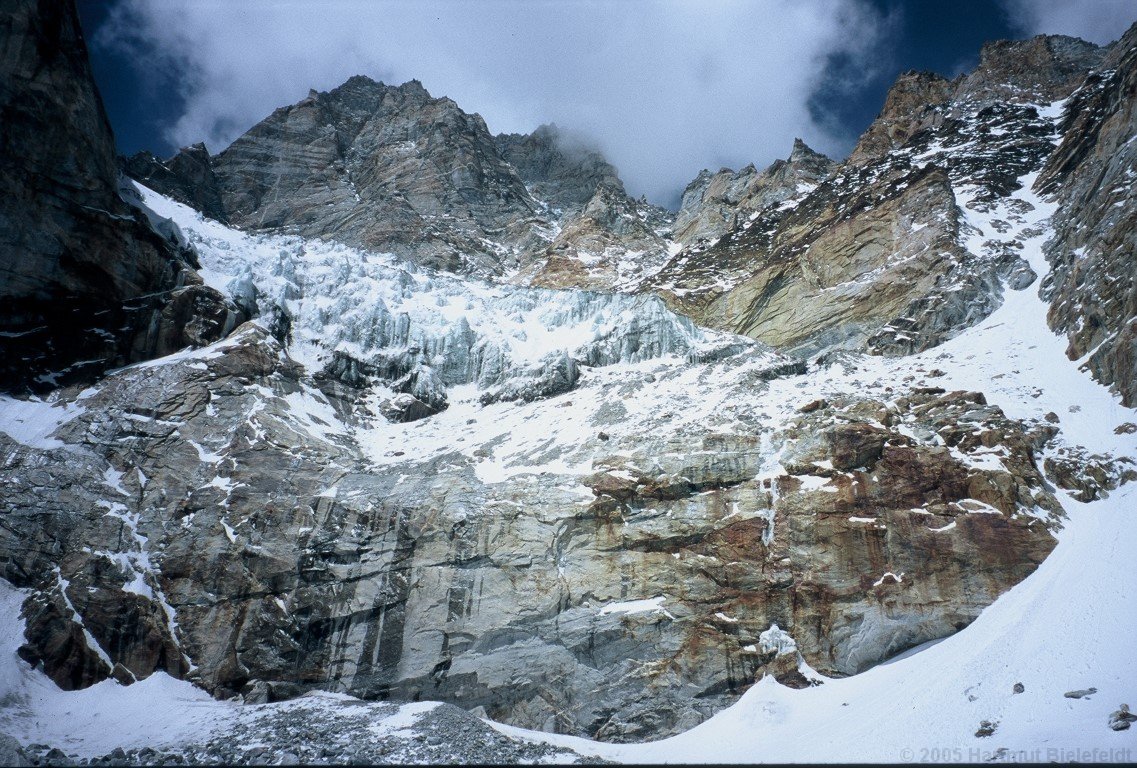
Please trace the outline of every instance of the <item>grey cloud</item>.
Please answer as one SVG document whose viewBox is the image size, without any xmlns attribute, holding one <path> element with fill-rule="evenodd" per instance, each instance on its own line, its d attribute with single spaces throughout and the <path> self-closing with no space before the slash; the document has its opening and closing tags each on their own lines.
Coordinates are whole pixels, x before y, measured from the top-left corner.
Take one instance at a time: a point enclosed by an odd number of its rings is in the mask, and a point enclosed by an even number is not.
<svg viewBox="0 0 1137 768">
<path fill-rule="evenodd" d="M 324 91 L 359 73 L 394 84 L 417 77 L 436 96 L 449 96 L 466 110 L 479 112 L 494 132 L 528 132 L 546 121 L 590 135 L 618 169 L 631 193 L 669 202 L 701 168 L 766 163 L 787 155 L 796 135 L 822 151 L 840 152 L 850 141 L 811 120 L 807 100 L 825 76 L 826 60 L 839 53 L 869 64 L 879 41 L 880 17 L 865 0 L 820 0 L 694 3 L 662 2 L 439 2 L 308 2 L 205 0 L 124 0 L 95 44 L 126 47 L 148 66 L 177 70 L 186 102 L 184 113 L 169 129 L 170 138 L 179 145 L 203 140 L 216 152 L 276 107 L 302 99 L 311 87 Z"/>
<path fill-rule="evenodd" d="M 1013 25 L 1026 35 L 1047 34 L 1063 34 L 1077 37 L 1099 44 L 1105 44 L 1118 39 L 1137 18 L 1137 9 L 1132 0 L 1003 0 L 1003 4 Z"/>
</svg>

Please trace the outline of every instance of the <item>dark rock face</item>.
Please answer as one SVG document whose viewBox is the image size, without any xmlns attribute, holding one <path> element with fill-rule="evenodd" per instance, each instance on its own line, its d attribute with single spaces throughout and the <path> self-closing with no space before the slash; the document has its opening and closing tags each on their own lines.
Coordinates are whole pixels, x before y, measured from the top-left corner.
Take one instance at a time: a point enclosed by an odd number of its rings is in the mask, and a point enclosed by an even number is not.
<svg viewBox="0 0 1137 768">
<path fill-rule="evenodd" d="M 605 160 L 602 154 L 583 141 L 564 134 L 554 125 L 542 125 L 531 134 L 504 134 L 493 137 L 504 160 L 514 167 L 535 198 L 554 208 L 570 211 L 580 209 L 590 201 L 600 185 L 616 186 L 622 193 L 623 185 L 615 168 Z"/>
<path fill-rule="evenodd" d="M 191 342 L 170 321 L 184 319 L 184 312 L 167 308 L 173 291 L 201 282 L 192 269 L 194 258 L 174 237 L 157 233 L 144 214 L 121 198 L 112 135 L 92 79 L 85 46 L 73 4 L 17 0 L 8 4 L 1 40 L 6 73 L 0 83 L 0 108 L 4 127 L 0 137 L 0 184 L 5 190 L 0 207 L 0 386 L 37 389 L 90 377 L 107 368 L 171 352 Z M 223 311 L 227 304 L 219 293 L 197 286 L 194 307 L 209 303 L 211 312 Z"/>
<path fill-rule="evenodd" d="M 1055 236 L 1045 250 L 1054 270 L 1045 289 L 1051 304 L 1049 319 L 1052 329 L 1066 333 L 1070 343 L 1067 353 L 1072 360 L 1090 355 L 1084 363 L 1100 383 L 1112 385 L 1129 407 L 1137 404 L 1137 255 L 1137 191 L 1131 179 L 1137 168 L 1137 147 L 1131 139 L 1137 134 L 1137 25 L 1114 44 L 1098 72 L 1069 100 L 1063 120 L 1064 138 L 1038 178 L 1035 188 L 1059 201 L 1060 209 L 1054 218 Z"/>
<path fill-rule="evenodd" d="M 212 160 L 204 144 L 199 143 L 181 149 L 177 154 L 165 161 L 160 160 L 148 151 L 140 152 L 124 161 L 124 170 L 128 175 L 156 191 L 191 206 L 205 215 L 223 223 L 228 223 L 216 175 L 213 169 Z"/>
</svg>

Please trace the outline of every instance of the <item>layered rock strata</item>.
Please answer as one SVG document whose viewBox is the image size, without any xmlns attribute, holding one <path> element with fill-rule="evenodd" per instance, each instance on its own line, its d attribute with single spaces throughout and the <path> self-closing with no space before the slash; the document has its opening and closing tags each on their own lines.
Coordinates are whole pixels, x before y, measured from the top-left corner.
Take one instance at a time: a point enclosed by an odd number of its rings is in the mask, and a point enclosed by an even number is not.
<svg viewBox="0 0 1137 768">
<path fill-rule="evenodd" d="M 62 423 L 42 441 L 22 444 L 0 434 L 6 462 L 0 539 L 5 579 L 34 590 L 24 607 L 29 634 L 22 653 L 65 687 L 84 686 L 111 674 L 124 683 L 161 670 L 193 680 L 221 697 L 241 693 L 286 697 L 317 687 L 372 698 L 447 700 L 514 724 L 616 740 L 650 738 L 692 726 L 729 702 L 763 673 L 801 682 L 760 640 L 773 623 L 790 633 L 807 667 L 829 675 L 853 674 L 920 642 L 945 636 L 964 626 L 1000 593 L 1030 573 L 1055 543 L 1048 529 L 1058 508 L 1034 466 L 1033 452 L 1053 432 L 1010 420 L 976 393 L 915 390 L 891 402 L 854 398 L 811 405 L 785 422 L 767 422 L 754 409 L 769 377 L 767 363 L 749 356 L 696 365 L 669 362 L 606 374 L 596 368 L 571 392 L 531 405 L 454 403 L 421 426 L 374 423 L 357 396 L 325 391 L 264 330 L 250 324 L 222 344 L 163 363 L 113 374 L 97 388 L 67 393 L 47 409 Z M 559 413 L 557 429 L 534 440 L 521 425 L 550 407 Z M 651 415 L 629 419 L 628 402 Z"/>
<path fill-rule="evenodd" d="M 1051 117 L 1051 103 L 1069 96 L 1102 59 L 1104 50 L 1077 39 L 1041 36 L 1025 42 L 993 44 L 985 48 L 977 71 L 951 82 L 930 73 L 905 73 L 891 89 L 883 110 L 848 159 L 819 182 L 751 214 L 712 243 L 691 246 L 678 252 L 637 289 L 657 292 L 674 308 L 707 324 L 736 331 L 806 356 L 837 346 L 894 354 L 925 350 L 983 318 L 999 305 L 1004 285 L 1021 290 L 1036 277 L 1021 257 L 1024 215 L 1034 209 L 1022 194 L 1023 180 L 1041 169 L 1062 136 Z M 992 220 L 981 240 L 974 240 L 976 215 Z"/>
</svg>

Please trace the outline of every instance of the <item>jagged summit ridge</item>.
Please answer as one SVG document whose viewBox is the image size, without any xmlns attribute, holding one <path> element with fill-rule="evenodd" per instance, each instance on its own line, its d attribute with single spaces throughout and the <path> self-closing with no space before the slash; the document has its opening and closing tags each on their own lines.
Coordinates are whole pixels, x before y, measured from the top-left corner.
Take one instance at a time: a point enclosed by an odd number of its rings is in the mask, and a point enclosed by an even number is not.
<svg viewBox="0 0 1137 768">
<path fill-rule="evenodd" d="M 193 206 L 214 218 L 244 228 L 331 238 L 374 251 L 387 251 L 414 262 L 455 272 L 497 275 L 522 268 L 559 237 L 563 248 L 565 226 L 592 204 L 593 218 L 597 205 L 633 206 L 615 169 L 592 146 L 551 126 L 540 126 L 533 134 L 492 136 L 481 116 L 464 112 L 450 98 L 433 98 L 417 79 L 393 87 L 359 74 L 329 92 L 313 92 L 296 104 L 280 108 L 203 164 L 199 150 L 184 150 L 165 163 L 140 154 L 126 163 L 127 170 L 140 181 Z"/>
</svg>

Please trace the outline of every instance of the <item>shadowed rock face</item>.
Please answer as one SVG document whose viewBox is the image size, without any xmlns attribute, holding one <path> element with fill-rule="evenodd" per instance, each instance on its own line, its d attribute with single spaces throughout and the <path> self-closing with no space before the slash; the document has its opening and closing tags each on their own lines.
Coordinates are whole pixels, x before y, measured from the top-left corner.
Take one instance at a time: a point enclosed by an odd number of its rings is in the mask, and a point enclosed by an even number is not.
<svg viewBox="0 0 1137 768">
<path fill-rule="evenodd" d="M 206 314 L 224 314 L 228 309 L 219 293 L 202 286 L 193 269 L 193 253 L 182 249 L 175 233 L 158 234 L 142 212 L 121 199 L 112 134 L 91 76 L 86 49 L 73 4 L 15 0 L 7 5 L 0 43 L 6 71 L 0 85 L 3 130 L 0 134 L 0 185 L 5 191 L 0 206 L 0 387 L 43 389 L 62 382 L 88 378 L 110 367 L 171 352 L 191 343 L 179 328 L 192 317 L 183 310 L 207 304 Z M 213 340 L 226 330 L 224 319 L 205 339 Z"/>
<path fill-rule="evenodd" d="M 535 198 L 552 207 L 568 211 L 581 208 L 587 204 L 602 184 L 624 189 L 617 171 L 599 152 L 583 141 L 564 134 L 554 125 L 542 125 L 531 134 L 504 134 L 493 137 L 504 160 L 514 167 Z"/>
<path fill-rule="evenodd" d="M 1137 134 L 1137 27 L 1132 27 L 1110 50 L 1101 67 L 1069 101 L 1063 120 L 1064 138 L 1040 175 L 1035 188 L 1061 203 L 1055 222 L 1056 235 L 1046 248 L 1054 271 L 1046 287 L 1051 304 L 1049 319 L 1052 328 L 1067 333 L 1071 360 L 1089 356 L 1085 364 L 1099 382 L 1112 385 L 1129 407 L 1137 404 L 1137 244 L 1137 192 L 1132 179 L 1137 170 L 1137 147 L 1131 139 Z"/>
<path fill-rule="evenodd" d="M 223 223 L 228 222 L 217 178 L 212 165 L 212 161 L 204 144 L 198 143 L 182 149 L 168 161 L 161 161 L 148 151 L 142 151 L 124 161 L 124 170 L 128 175 L 155 190 L 193 207 L 205 215 Z"/>
</svg>

